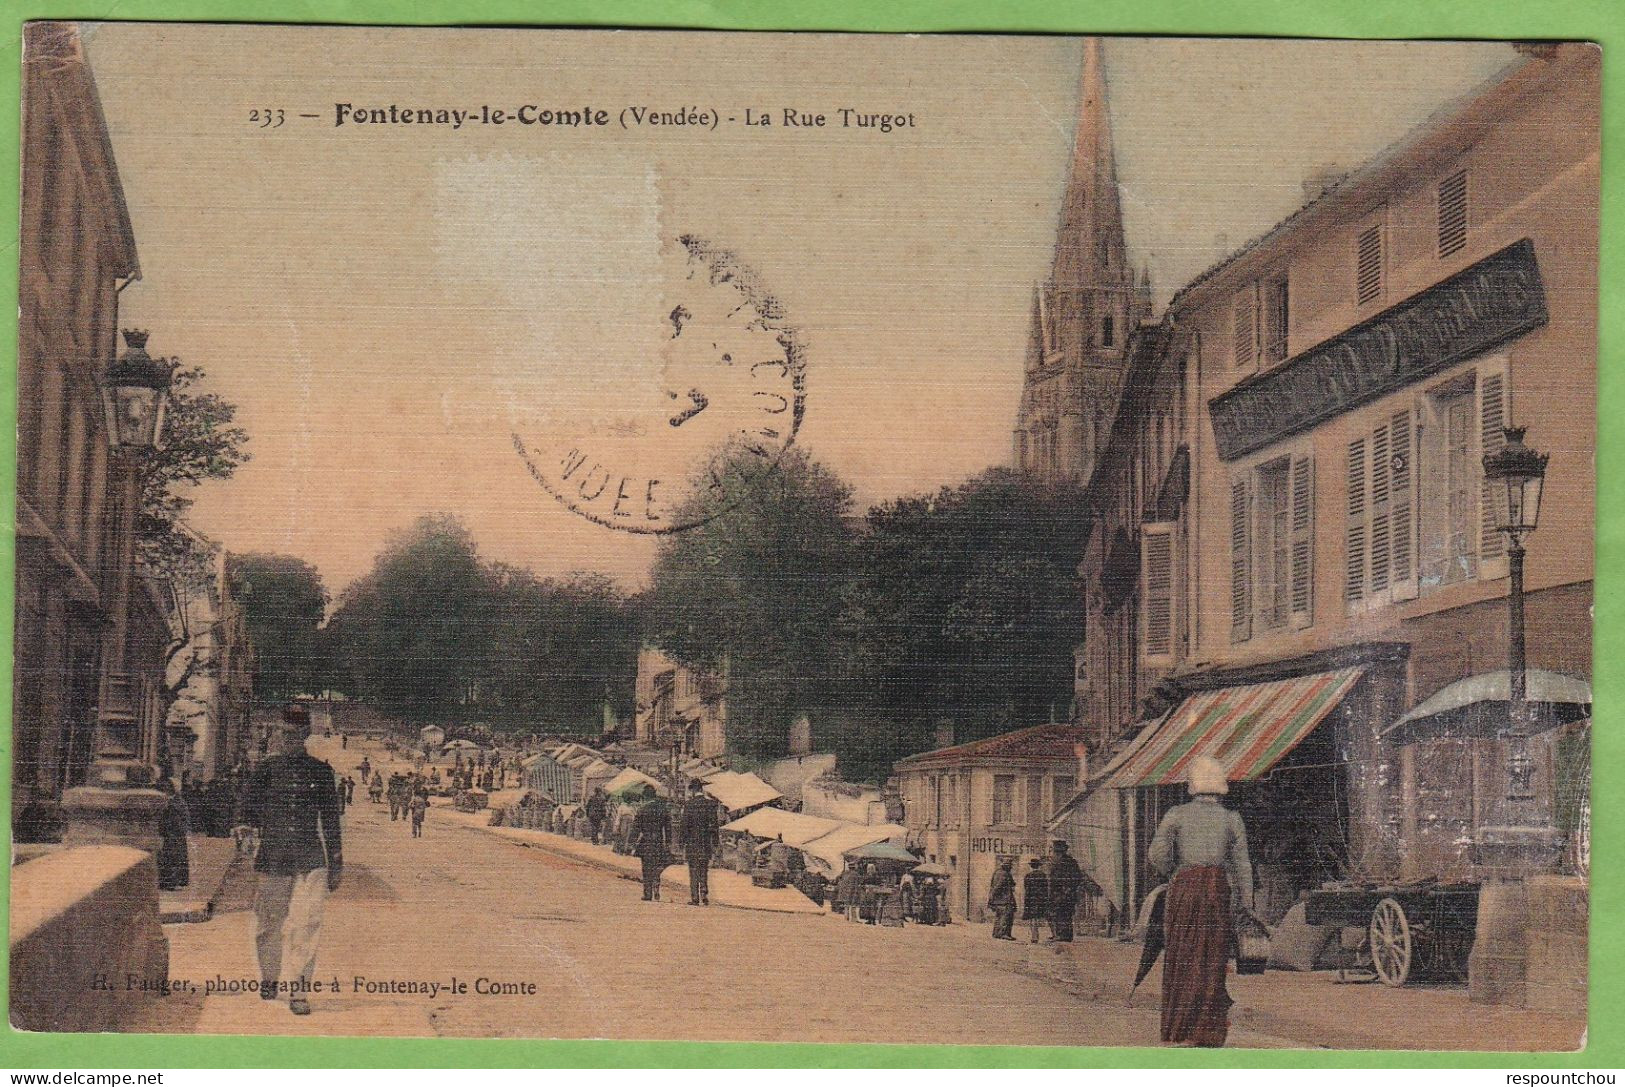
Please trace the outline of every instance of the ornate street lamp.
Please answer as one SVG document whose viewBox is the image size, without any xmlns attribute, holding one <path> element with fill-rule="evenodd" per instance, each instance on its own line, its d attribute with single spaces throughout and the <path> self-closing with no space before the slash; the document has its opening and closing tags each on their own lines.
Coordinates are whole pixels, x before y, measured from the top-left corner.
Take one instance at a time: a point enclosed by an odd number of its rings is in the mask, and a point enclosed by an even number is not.
<svg viewBox="0 0 1625 1087">
<path fill-rule="evenodd" d="M 1482 828 L 1479 843 L 1506 865 L 1518 869 L 1546 866 L 1561 846 L 1561 836 L 1538 809 L 1533 784 L 1535 765 L 1529 751 L 1530 724 L 1526 682 L 1525 603 L 1524 577 L 1525 541 L 1538 525 L 1544 478 L 1549 455 L 1529 448 L 1524 442 L 1524 427 L 1505 428 L 1505 445 L 1483 457 L 1484 473 L 1497 529 L 1507 537 L 1509 566 L 1509 696 L 1506 728 L 1508 825 Z"/>
<path fill-rule="evenodd" d="M 161 443 L 166 403 L 175 361 L 152 358 L 146 350 L 147 331 L 125 330 L 127 349 L 104 373 L 101 388 L 112 455 L 108 479 L 107 544 L 103 550 L 103 588 L 107 630 L 104 642 L 94 755 L 85 784 L 66 790 L 61 801 L 67 821 L 65 840 L 72 844 L 126 844 L 153 850 L 158 847 L 158 823 L 168 797 L 152 787 L 155 770 L 147 757 L 142 718 L 147 706 L 137 675 L 131 673 L 127 652 L 136 561 L 135 529 L 140 501 L 143 462 Z"/>
<path fill-rule="evenodd" d="M 174 360 L 153 358 L 145 351 L 149 333 L 144 330 L 124 330 L 127 350 L 108 370 L 102 380 L 102 391 L 111 444 L 115 450 L 128 453 L 142 453 L 160 445 L 167 401 L 166 393 L 172 381 Z"/>
</svg>

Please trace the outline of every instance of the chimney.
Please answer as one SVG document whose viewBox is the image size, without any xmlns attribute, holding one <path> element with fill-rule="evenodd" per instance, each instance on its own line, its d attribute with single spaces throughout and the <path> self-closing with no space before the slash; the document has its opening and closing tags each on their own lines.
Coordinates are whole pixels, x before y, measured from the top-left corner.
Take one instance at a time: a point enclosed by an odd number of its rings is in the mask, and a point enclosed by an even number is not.
<svg viewBox="0 0 1625 1087">
<path fill-rule="evenodd" d="M 1340 183 L 1350 173 L 1347 169 L 1336 164 L 1320 164 L 1310 170 L 1301 183 L 1305 202 L 1313 202 Z"/>
<path fill-rule="evenodd" d="M 940 749 L 954 746 L 954 725 L 951 719 L 944 718 L 938 720 L 936 724 L 934 743 L 934 748 Z"/>
</svg>

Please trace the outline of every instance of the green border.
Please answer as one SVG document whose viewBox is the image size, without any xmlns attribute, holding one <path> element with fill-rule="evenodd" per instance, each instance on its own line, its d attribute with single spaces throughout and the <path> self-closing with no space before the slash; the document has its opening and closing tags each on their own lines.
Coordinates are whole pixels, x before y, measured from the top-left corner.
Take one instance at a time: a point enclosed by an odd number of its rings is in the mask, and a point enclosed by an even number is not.
<svg viewBox="0 0 1625 1087">
<path fill-rule="evenodd" d="M 1618 152 L 1625 146 L 1625 91 L 1611 53 L 1625 47 L 1625 4 L 1611 0 L 1236 0 L 956 0 L 952 2 L 848 0 L 669 0 L 456 0 L 438 5 L 409 0 L 0 0 L 0 144 L 0 298 L 16 298 L 18 138 L 21 22 L 36 18 L 194 21 L 637 26 L 774 30 L 1086 32 L 1402 38 L 1589 39 L 1605 46 L 1601 357 L 1609 357 L 1625 333 L 1625 304 L 1616 293 L 1625 280 L 1625 203 L 1619 188 Z M 1542 1056 L 1399 1052 L 976 1047 L 278 1038 L 20 1034 L 0 1026 L 0 1067 L 70 1069 L 105 1067 L 513 1067 L 517 1066 L 826 1067 L 1346 1067 L 1625 1068 L 1625 1032 L 1617 1010 L 1625 1003 L 1625 911 L 1621 898 L 1625 845 L 1617 826 L 1621 805 L 1613 788 L 1594 789 L 1595 821 L 1590 1045 L 1583 1053 Z M 1619 546 L 1625 530 L 1625 443 L 1604 427 L 1599 437 L 1599 505 L 1595 659 L 1618 659 L 1625 650 L 1625 597 L 1615 596 L 1623 567 Z M 1600 781 L 1616 780 L 1625 764 L 1620 678 L 1599 668 L 1594 760 Z M 9 327 L 0 341 L 0 388 L 9 407 L 15 394 L 15 336 Z M 0 602 L 10 614 L 13 533 L 0 533 Z M 1625 408 L 1618 376 L 1599 366 L 1602 417 Z M 0 478 L 14 478 L 14 426 L 0 428 Z M 0 492 L 7 523 L 14 523 L 14 495 L 8 486 Z M 9 690 L 11 655 L 0 655 L 0 691 Z M 0 760 L 9 768 L 9 726 L 0 733 Z M 0 811 L 9 810 L 9 773 L 0 782 Z M 1 714 L 9 721 L 10 699 L 0 697 Z M 7 891 L 0 880 L 0 911 Z"/>
</svg>

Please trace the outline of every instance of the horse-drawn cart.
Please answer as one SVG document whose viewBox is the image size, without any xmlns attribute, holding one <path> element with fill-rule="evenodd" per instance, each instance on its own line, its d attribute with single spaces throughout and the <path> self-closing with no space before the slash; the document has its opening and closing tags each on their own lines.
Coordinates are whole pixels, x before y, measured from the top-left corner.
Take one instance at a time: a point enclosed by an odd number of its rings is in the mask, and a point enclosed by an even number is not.
<svg viewBox="0 0 1625 1087">
<path fill-rule="evenodd" d="M 1399 987 L 1416 978 L 1455 983 L 1465 982 L 1477 923 L 1479 884 L 1475 882 L 1440 883 L 1434 879 L 1402 884 L 1328 884 L 1310 893 L 1306 906 L 1306 921 L 1311 925 L 1335 926 L 1344 930 L 1363 930 L 1363 938 L 1343 945 L 1357 956 L 1355 963 L 1339 972 L 1346 979 L 1367 971 L 1388 986 Z"/>
</svg>

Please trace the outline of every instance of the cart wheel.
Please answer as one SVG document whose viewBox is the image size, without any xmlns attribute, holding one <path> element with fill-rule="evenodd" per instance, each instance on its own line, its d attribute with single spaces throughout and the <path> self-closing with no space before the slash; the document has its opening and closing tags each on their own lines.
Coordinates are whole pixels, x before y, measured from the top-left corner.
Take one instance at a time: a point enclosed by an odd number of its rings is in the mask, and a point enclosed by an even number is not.
<svg viewBox="0 0 1625 1087">
<path fill-rule="evenodd" d="M 1411 928 L 1404 909 L 1398 901 L 1389 896 L 1379 901 L 1373 911 L 1369 929 L 1371 960 L 1378 976 L 1385 985 L 1396 987 L 1403 986 L 1408 979 L 1413 957 L 1413 942 Z"/>
</svg>

